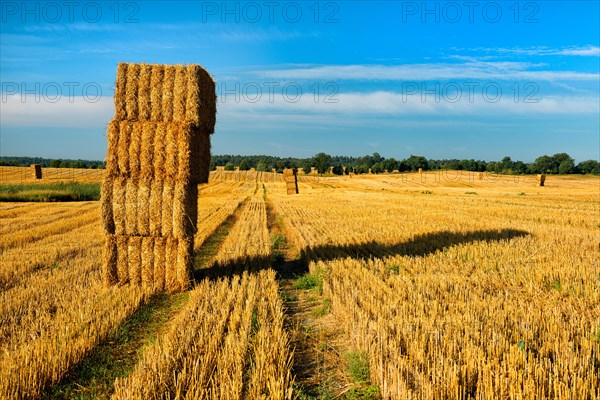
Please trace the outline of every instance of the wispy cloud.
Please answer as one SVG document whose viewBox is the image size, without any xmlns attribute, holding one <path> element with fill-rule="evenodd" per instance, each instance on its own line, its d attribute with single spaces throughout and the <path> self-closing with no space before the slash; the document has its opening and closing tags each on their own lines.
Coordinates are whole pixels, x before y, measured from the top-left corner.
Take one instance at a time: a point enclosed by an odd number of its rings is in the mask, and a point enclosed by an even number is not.
<svg viewBox="0 0 600 400">
<path fill-rule="evenodd" d="M 417 64 L 391 65 L 316 65 L 308 67 L 273 69 L 262 71 L 255 71 L 256 75 L 274 79 L 325 80 L 401 81 L 418 81 L 464 79 L 507 80 L 566 81 L 598 81 L 600 74 L 584 72 L 568 71 L 539 70 L 540 64 L 517 62 L 472 61 L 461 63 L 435 63 Z"/>
<path fill-rule="evenodd" d="M 551 48 L 546 46 L 526 47 L 498 48 L 483 47 L 473 48 L 452 48 L 456 51 L 464 51 L 480 53 L 488 53 L 487 57 L 495 57 L 511 55 L 542 56 L 575 56 L 600 57 L 600 47 L 589 45 L 585 46 L 574 46 L 558 48 Z"/>
</svg>

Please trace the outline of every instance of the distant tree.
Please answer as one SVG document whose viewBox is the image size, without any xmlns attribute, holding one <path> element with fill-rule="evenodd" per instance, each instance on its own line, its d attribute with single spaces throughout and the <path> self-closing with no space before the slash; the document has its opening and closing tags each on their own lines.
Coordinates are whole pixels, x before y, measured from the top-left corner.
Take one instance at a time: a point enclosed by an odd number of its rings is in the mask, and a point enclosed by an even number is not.
<svg viewBox="0 0 600 400">
<path fill-rule="evenodd" d="M 49 165 L 50 165 L 51 168 L 59 168 L 61 163 L 61 161 L 59 160 L 52 160 Z"/>
<path fill-rule="evenodd" d="M 372 163 L 381 163 L 384 159 L 378 152 L 374 152 L 372 156 Z"/>
<path fill-rule="evenodd" d="M 379 174 L 379 173 L 383 173 L 384 169 L 382 163 L 383 162 L 375 162 L 371 167 L 372 173 Z"/>
<path fill-rule="evenodd" d="M 216 165 L 214 159 L 215 158 L 211 158 L 210 167 L 210 171 L 215 171 L 216 169 Z"/>
<path fill-rule="evenodd" d="M 239 166 L 241 171 L 246 171 L 250 169 L 250 167 L 246 159 L 242 159 Z"/>
<path fill-rule="evenodd" d="M 235 165 L 231 162 L 227 162 L 224 168 L 227 171 L 234 171 L 235 169 Z"/>
<path fill-rule="evenodd" d="M 391 172 L 399 168 L 399 164 L 397 160 L 394 158 L 387 158 L 389 159 L 385 159 L 382 163 L 383 167 L 383 169 L 389 171 L 387 172 Z"/>
<path fill-rule="evenodd" d="M 340 165 L 335 165 L 332 170 L 332 173 L 335 175 L 343 175 L 344 173 L 343 167 Z"/>
<path fill-rule="evenodd" d="M 354 168 L 352 166 L 348 165 L 348 167 L 347 165 L 344 171 L 346 175 L 350 175 L 349 174 L 354 172 Z"/>
<path fill-rule="evenodd" d="M 304 159 L 300 164 L 300 166 L 303 170 L 305 174 L 309 174 L 311 171 L 312 166 L 313 168 L 312 159 Z"/>
<path fill-rule="evenodd" d="M 369 168 L 368 165 L 363 163 L 363 164 L 358 165 L 355 169 L 355 173 L 358 174 L 364 174 L 368 173 Z"/>
<path fill-rule="evenodd" d="M 258 171 L 263 171 L 263 172 L 267 170 L 267 165 L 265 160 L 264 159 L 260 159 L 257 164 L 256 169 Z"/>
<path fill-rule="evenodd" d="M 411 155 L 411 156 L 404 160 L 404 164 L 408 166 L 410 170 L 415 171 L 416 171 L 420 168 L 424 169 L 425 170 L 429 169 L 429 165 L 426 158 L 422 156 L 417 156 Z"/>
<path fill-rule="evenodd" d="M 313 162 L 317 169 L 320 174 L 322 174 L 328 171 L 331 161 L 331 156 L 325 153 L 321 152 L 322 153 L 319 153 L 313 157 Z"/>
<path fill-rule="evenodd" d="M 580 162 L 577 166 L 577 169 L 579 173 L 586 174 L 591 174 L 600 175 L 600 164 L 598 161 L 594 160 L 588 160 Z"/>
<path fill-rule="evenodd" d="M 554 173 L 558 172 L 558 165 L 555 164 L 554 158 L 546 155 L 544 155 L 535 159 L 534 164 L 534 173 Z"/>
<path fill-rule="evenodd" d="M 563 175 L 566 174 L 571 174 L 575 172 L 575 165 L 573 159 L 569 159 L 571 160 L 563 160 L 560 164 L 558 170 L 559 174 Z"/>
</svg>

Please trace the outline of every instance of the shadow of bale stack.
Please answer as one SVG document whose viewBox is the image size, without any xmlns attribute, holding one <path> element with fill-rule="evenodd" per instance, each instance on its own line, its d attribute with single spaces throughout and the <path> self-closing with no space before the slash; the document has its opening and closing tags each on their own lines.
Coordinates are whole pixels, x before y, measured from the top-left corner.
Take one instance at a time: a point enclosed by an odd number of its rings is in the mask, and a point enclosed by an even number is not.
<svg viewBox="0 0 600 400">
<path fill-rule="evenodd" d="M 106 161 L 106 173 L 101 192 L 101 211 L 106 238 L 103 267 L 106 284 L 131 284 L 155 291 L 182 291 L 189 287 L 193 247 L 197 218 L 198 184 L 207 182 L 210 168 L 210 136 L 214 131 L 216 112 L 215 82 L 208 72 L 198 65 L 156 65 L 119 63 L 117 71 L 115 98 L 115 118 L 109 122 L 107 134 L 108 146 Z"/>
</svg>

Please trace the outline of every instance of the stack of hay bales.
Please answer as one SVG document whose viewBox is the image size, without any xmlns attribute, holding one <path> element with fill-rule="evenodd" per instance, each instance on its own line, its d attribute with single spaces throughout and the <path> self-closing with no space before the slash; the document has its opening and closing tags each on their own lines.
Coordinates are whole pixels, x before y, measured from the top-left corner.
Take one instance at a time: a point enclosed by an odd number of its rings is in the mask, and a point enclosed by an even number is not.
<svg viewBox="0 0 600 400">
<path fill-rule="evenodd" d="M 185 290 L 189 285 L 193 251 L 193 242 L 197 219 L 198 184 L 207 182 L 210 168 L 210 136 L 214 131 L 216 112 L 215 82 L 206 70 L 197 65 L 177 66 L 120 63 L 117 72 L 115 96 L 116 117 L 108 124 L 107 140 L 106 174 L 102 187 L 102 215 L 106 238 L 104 261 L 104 277 L 108 284 L 130 284 L 156 291 L 168 290 L 172 292 Z"/>
<path fill-rule="evenodd" d="M 32 178 L 35 179 L 42 179 L 42 169 L 41 165 L 37 164 L 31 164 L 30 168 L 32 173 Z"/>
<path fill-rule="evenodd" d="M 297 194 L 299 193 L 298 189 L 297 176 L 297 169 L 293 168 L 295 169 L 284 169 L 283 173 L 283 177 L 286 184 L 286 188 L 287 192 L 288 195 L 293 194 Z"/>
<path fill-rule="evenodd" d="M 545 174 L 538 174 L 537 176 L 539 184 L 539 186 L 545 186 L 545 182 L 546 176 Z"/>
</svg>

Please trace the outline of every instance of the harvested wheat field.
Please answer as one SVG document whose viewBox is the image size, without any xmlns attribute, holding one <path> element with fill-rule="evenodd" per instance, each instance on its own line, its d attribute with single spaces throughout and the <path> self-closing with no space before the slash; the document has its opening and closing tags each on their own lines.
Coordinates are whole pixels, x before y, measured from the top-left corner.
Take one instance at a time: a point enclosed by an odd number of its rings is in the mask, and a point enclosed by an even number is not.
<svg viewBox="0 0 600 400">
<path fill-rule="evenodd" d="M 536 176 L 520 177 L 424 173 L 327 178 L 298 176 L 299 195 L 289 196 L 285 180 L 254 172 L 227 176 L 216 170 L 206 184 L 199 185 L 197 227 L 190 289 L 181 293 L 157 293 L 145 286 L 105 285 L 102 270 L 104 244 L 100 202 L 58 203 L 0 203 L 0 399 L 50 398 L 147 399 L 330 399 L 598 399 L 600 395 L 600 241 L 599 178 L 548 175 L 542 188 Z M 176 247 L 169 243 L 140 241 L 127 262 L 139 262 L 131 279 L 168 286 L 168 259 Z M 124 113 L 149 111 L 124 109 Z"/>
</svg>

